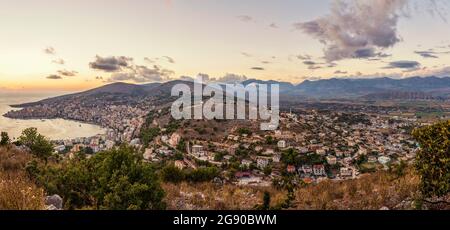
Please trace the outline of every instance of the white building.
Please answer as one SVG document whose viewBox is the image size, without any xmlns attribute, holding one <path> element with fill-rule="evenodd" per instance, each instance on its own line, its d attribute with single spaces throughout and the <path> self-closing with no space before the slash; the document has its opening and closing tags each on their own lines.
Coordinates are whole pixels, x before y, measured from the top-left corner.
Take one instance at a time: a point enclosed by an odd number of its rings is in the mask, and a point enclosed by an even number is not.
<svg viewBox="0 0 450 230">
<path fill-rule="evenodd" d="M 263 169 L 267 167 L 269 164 L 269 158 L 267 157 L 258 157 L 257 160 L 257 166 L 259 169 Z"/>
<path fill-rule="evenodd" d="M 244 158 L 241 162 L 241 166 L 244 166 L 248 168 L 249 166 L 250 168 L 250 166 L 252 162 L 252 161 L 245 159 Z"/>
<path fill-rule="evenodd" d="M 340 168 L 340 176 L 343 177 L 352 177 L 353 175 L 353 169 L 348 167 L 344 167 Z"/>
<path fill-rule="evenodd" d="M 314 165 L 313 168 L 313 172 L 315 176 L 326 176 L 326 173 L 324 165 Z"/>
<path fill-rule="evenodd" d="M 277 144 L 278 148 L 287 148 L 287 142 L 284 140 L 279 140 Z"/>
</svg>

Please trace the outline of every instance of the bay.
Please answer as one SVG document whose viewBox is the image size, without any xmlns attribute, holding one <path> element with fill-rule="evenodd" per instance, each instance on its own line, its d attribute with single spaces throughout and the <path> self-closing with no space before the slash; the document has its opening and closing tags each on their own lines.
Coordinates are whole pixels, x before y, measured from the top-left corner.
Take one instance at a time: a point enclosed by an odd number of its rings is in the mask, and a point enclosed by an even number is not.
<svg viewBox="0 0 450 230">
<path fill-rule="evenodd" d="M 103 134 L 107 131 L 100 126 L 62 119 L 33 119 L 29 120 L 13 119 L 7 118 L 3 116 L 6 113 L 11 110 L 17 110 L 9 105 L 19 104 L 38 101 L 43 99 L 60 95 L 55 93 L 0 93 L 0 131 L 8 132 L 9 136 L 14 139 L 20 136 L 22 130 L 31 127 L 37 128 L 39 133 L 53 140 L 72 139 L 82 137 L 90 137 L 99 134 Z"/>
</svg>

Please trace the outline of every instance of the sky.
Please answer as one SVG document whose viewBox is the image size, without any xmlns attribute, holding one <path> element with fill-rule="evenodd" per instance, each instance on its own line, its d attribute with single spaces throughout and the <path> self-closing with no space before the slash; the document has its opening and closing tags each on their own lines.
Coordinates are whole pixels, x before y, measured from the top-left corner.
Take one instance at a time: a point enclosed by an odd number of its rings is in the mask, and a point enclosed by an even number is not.
<svg viewBox="0 0 450 230">
<path fill-rule="evenodd" d="M 450 3 L 445 0 L 217 0 L 44 0 L 37 1 L 21 0 L 0 0 L 0 90 L 63 90 L 74 91 L 87 89 L 113 82 L 143 83 L 191 78 L 201 74 L 213 81 L 235 81 L 251 78 L 299 83 L 303 81 L 332 78 L 351 78 L 388 77 L 401 78 L 415 76 L 450 76 Z"/>
</svg>

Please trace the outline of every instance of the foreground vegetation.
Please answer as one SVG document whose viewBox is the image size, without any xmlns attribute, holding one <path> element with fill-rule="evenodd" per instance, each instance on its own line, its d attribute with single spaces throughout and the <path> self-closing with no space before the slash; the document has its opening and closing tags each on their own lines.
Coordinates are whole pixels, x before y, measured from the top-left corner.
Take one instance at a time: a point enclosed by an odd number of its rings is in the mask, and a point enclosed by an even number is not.
<svg viewBox="0 0 450 230">
<path fill-rule="evenodd" d="M 265 188 L 251 187 L 242 187 L 215 181 L 216 178 L 223 179 L 215 167 L 207 166 L 194 170 L 182 171 L 169 164 L 164 167 L 157 167 L 143 161 L 141 152 L 126 145 L 92 155 L 87 155 L 82 151 L 70 159 L 55 155 L 51 143 L 34 129 L 26 129 L 16 143 L 12 143 L 6 133 L 1 133 L 0 146 L 0 209 L 28 210 L 37 209 L 46 209 L 45 196 L 57 194 L 63 198 L 65 209 L 111 209 L 116 210 L 163 209 L 297 209 L 307 210 L 324 209 L 331 210 L 366 209 L 449 209 L 450 177 L 450 120 L 427 127 L 413 130 L 413 135 L 421 146 L 414 165 L 399 164 L 391 166 L 389 170 L 364 175 L 359 179 L 335 182 L 329 180 L 313 185 L 284 183 L 290 186 Z M 289 153 L 284 158 L 289 159 Z"/>
</svg>

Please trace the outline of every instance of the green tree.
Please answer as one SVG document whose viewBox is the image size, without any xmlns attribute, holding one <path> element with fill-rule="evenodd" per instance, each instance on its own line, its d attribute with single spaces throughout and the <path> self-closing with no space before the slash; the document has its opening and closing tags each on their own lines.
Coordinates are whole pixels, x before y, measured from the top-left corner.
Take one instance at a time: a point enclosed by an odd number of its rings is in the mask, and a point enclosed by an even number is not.
<svg viewBox="0 0 450 230">
<path fill-rule="evenodd" d="M 281 157 L 281 161 L 286 164 L 290 165 L 295 164 L 298 154 L 295 150 L 291 148 L 283 152 Z"/>
<path fill-rule="evenodd" d="M 272 167 L 270 166 L 268 166 L 264 168 L 263 173 L 267 176 L 269 176 L 272 172 Z"/>
<path fill-rule="evenodd" d="M 271 196 L 269 192 L 265 191 L 263 195 L 263 203 L 261 205 L 257 205 L 256 208 L 256 210 L 264 210 L 266 211 L 271 209 L 270 206 L 271 200 Z"/>
<path fill-rule="evenodd" d="M 51 142 L 45 137 L 42 135 L 38 133 L 36 128 L 28 128 L 24 130 L 23 130 L 22 134 L 19 138 L 19 142 L 29 148 L 30 148 L 32 154 L 33 154 L 39 158 L 44 160 L 47 161 L 48 157 L 52 155 L 53 151 L 53 146 Z"/>
<path fill-rule="evenodd" d="M 97 209 L 120 210 L 133 210 L 164 209 L 166 204 L 162 201 L 164 196 L 164 192 L 160 185 L 159 181 L 154 168 L 150 165 L 143 162 L 141 157 L 135 149 L 128 146 L 121 146 L 120 148 L 98 153 L 89 159 L 85 158 L 81 155 L 60 166 L 48 166 L 36 169 L 35 165 L 31 165 L 26 169 L 30 174 L 34 174 L 38 184 L 43 185 L 49 193 L 62 195 L 67 209 L 92 208 Z"/>
<path fill-rule="evenodd" d="M 5 146 L 9 144 L 10 144 L 10 139 L 8 133 L 4 132 L 1 132 L 1 135 L 0 146 Z"/>
<path fill-rule="evenodd" d="M 271 145 L 275 144 L 276 140 L 273 140 L 275 139 L 271 136 L 267 136 L 266 139 L 266 144 Z"/>
<path fill-rule="evenodd" d="M 239 127 L 238 132 L 240 135 L 245 135 L 243 134 L 247 135 L 251 135 L 252 133 L 250 129 L 246 128 L 240 128 Z"/>
<path fill-rule="evenodd" d="M 187 152 L 186 151 L 186 141 L 183 139 L 181 139 L 178 144 L 176 148 L 177 150 L 183 153 Z"/>
<path fill-rule="evenodd" d="M 158 136 L 160 133 L 160 129 L 158 128 L 146 128 L 142 130 L 141 129 L 141 134 L 140 134 L 142 141 L 144 145 L 148 146 L 149 143 L 154 140 L 154 138 Z"/>
<path fill-rule="evenodd" d="M 166 182 L 178 183 L 182 182 L 185 178 L 185 175 L 183 171 L 173 165 L 168 165 L 162 169 L 160 173 L 161 175 L 162 180 Z"/>
<path fill-rule="evenodd" d="M 434 125 L 415 129 L 412 134 L 420 145 L 420 149 L 416 157 L 415 167 L 421 178 L 420 188 L 422 193 L 425 198 L 436 196 L 440 197 L 446 195 L 450 192 L 450 120 L 438 123 Z"/>
</svg>

